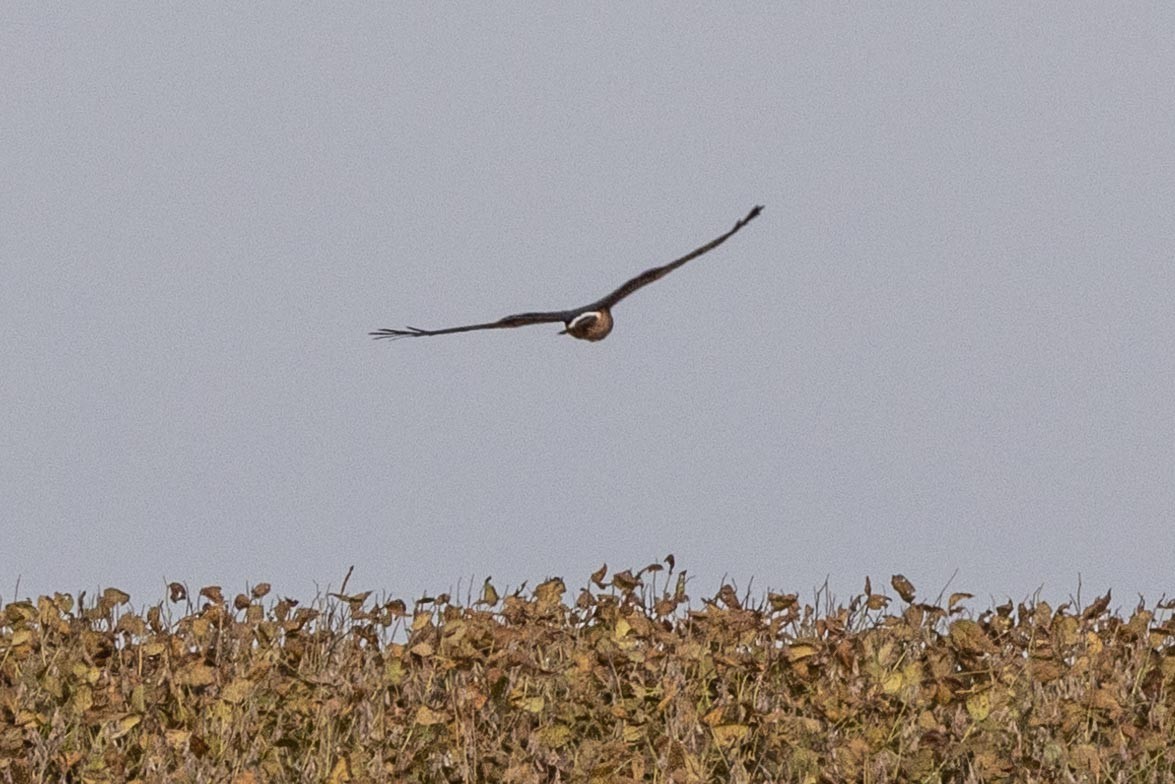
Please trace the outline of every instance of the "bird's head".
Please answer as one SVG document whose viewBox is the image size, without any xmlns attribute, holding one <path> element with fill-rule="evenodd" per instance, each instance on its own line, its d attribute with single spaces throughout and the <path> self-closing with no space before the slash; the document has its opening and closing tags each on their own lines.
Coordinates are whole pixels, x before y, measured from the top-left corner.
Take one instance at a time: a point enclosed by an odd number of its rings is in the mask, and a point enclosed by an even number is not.
<svg viewBox="0 0 1175 784">
<path fill-rule="evenodd" d="M 610 312 L 606 307 L 601 309 L 584 312 L 575 316 L 565 323 L 567 327 L 559 334 L 567 334 L 579 339 L 591 341 L 598 341 L 603 339 L 612 331 L 613 321 Z"/>
</svg>

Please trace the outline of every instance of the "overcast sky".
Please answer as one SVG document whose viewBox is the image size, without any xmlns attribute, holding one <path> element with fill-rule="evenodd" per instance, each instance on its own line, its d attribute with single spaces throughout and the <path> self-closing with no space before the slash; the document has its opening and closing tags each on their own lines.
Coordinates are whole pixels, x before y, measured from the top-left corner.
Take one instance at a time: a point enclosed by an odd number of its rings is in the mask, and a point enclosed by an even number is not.
<svg viewBox="0 0 1175 784">
<path fill-rule="evenodd" d="M 493 579 L 499 588 L 558 574 L 578 587 L 596 567 L 635 568 L 674 552 L 696 598 L 715 593 L 724 575 L 742 587 L 810 592 L 826 579 L 840 597 L 901 571 L 930 599 L 946 585 L 997 600 L 1113 591 L 1123 604 L 1175 591 L 1175 5 L 1158 3 L 802 4 L 31 4 L 5 7 L 0 54 L 0 598 L 118 586 L 146 604 L 164 597 L 164 579 L 240 590 L 261 580 L 304 600 L 356 567 L 350 586 L 409 597 Z M 576 342 L 552 325 L 387 342 L 367 338 L 378 327 L 442 327 L 582 304 L 722 233 L 757 203 L 764 213 L 725 245 L 622 302 L 605 342 Z"/>
</svg>

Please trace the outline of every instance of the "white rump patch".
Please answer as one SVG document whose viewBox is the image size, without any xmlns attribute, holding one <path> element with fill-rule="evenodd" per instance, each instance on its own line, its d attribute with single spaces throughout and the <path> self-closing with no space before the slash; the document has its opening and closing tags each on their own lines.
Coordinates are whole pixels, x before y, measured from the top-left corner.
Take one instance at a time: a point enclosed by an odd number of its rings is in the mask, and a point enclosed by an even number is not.
<svg viewBox="0 0 1175 784">
<path fill-rule="evenodd" d="M 600 319 L 600 314 L 596 310 L 578 315 L 568 324 L 568 330 L 573 329 L 584 320 L 589 319 Z"/>
</svg>

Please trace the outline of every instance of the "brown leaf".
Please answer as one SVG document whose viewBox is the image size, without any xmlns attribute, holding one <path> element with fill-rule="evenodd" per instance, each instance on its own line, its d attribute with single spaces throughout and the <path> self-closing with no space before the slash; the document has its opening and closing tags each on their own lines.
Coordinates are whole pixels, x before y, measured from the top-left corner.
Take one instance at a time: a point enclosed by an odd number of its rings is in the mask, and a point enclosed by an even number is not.
<svg viewBox="0 0 1175 784">
<path fill-rule="evenodd" d="M 974 621 L 967 619 L 955 620 L 950 626 L 948 636 L 953 646 L 959 651 L 970 654 L 990 653 L 997 650 L 982 628 Z"/>
<path fill-rule="evenodd" d="M 566 590 L 564 582 L 559 578 L 553 578 L 540 583 L 535 590 L 535 597 L 538 603 L 538 610 L 544 611 L 555 607 L 561 604 L 562 597 Z"/>
<path fill-rule="evenodd" d="M 626 592 L 631 591 L 643 583 L 638 578 L 634 577 L 630 569 L 614 574 L 612 578 L 612 585 Z"/>
<path fill-rule="evenodd" d="M 216 682 L 216 670 L 211 667 L 200 662 L 188 665 L 177 671 L 174 678 L 176 683 L 180 685 L 196 688 L 208 686 Z"/>
<path fill-rule="evenodd" d="M 901 574 L 896 574 L 891 577 L 891 585 L 903 600 L 907 602 L 912 602 L 915 597 L 915 589 L 911 582 Z"/>
<path fill-rule="evenodd" d="M 767 596 L 769 605 L 774 612 L 779 612 L 794 607 L 798 602 L 798 594 L 793 593 L 789 594 L 782 594 L 769 592 Z"/>
<path fill-rule="evenodd" d="M 204 757 L 210 749 L 208 743 L 204 740 L 202 736 L 192 733 L 189 739 L 188 746 L 192 754 L 199 758 Z"/>
<path fill-rule="evenodd" d="M 1121 706 L 1114 692 L 1106 688 L 1100 688 L 1093 691 L 1090 697 L 1090 704 L 1093 708 L 1104 711 L 1108 714 L 1111 719 L 1116 719 L 1120 717 L 1123 711 Z"/>
<path fill-rule="evenodd" d="M 784 650 L 789 661 L 796 662 L 813 656 L 819 652 L 820 649 L 817 644 L 798 642 L 787 646 Z"/>
<path fill-rule="evenodd" d="M 1081 617 L 1085 620 L 1096 618 L 1103 614 L 1107 609 L 1111 600 L 1112 591 L 1108 591 L 1104 596 L 1100 597 L 1084 610 Z"/>
<path fill-rule="evenodd" d="M 202 587 L 198 595 L 205 597 L 215 604 L 224 604 L 224 598 L 220 586 L 214 585 Z"/>
<path fill-rule="evenodd" d="M 129 602 L 130 598 L 129 594 L 116 588 L 108 588 L 103 591 L 100 600 L 100 605 L 107 609 L 111 609 L 116 606 L 120 606 Z"/>
<path fill-rule="evenodd" d="M 687 581 L 687 572 L 684 570 L 678 574 L 673 598 L 675 602 L 680 603 L 688 600 L 689 596 L 685 593 Z"/>
<path fill-rule="evenodd" d="M 727 607 L 733 609 L 742 609 L 741 603 L 733 587 L 728 584 L 724 584 L 715 598 L 720 601 Z"/>
<path fill-rule="evenodd" d="M 950 595 L 948 602 L 948 609 L 953 611 L 958 603 L 965 600 L 973 598 L 973 594 L 962 592 L 955 592 Z"/>
<path fill-rule="evenodd" d="M 1058 662 L 1048 659 L 1031 659 L 1028 668 L 1028 672 L 1031 678 L 1040 684 L 1049 683 L 1058 679 L 1063 675 L 1064 671 Z"/>
</svg>

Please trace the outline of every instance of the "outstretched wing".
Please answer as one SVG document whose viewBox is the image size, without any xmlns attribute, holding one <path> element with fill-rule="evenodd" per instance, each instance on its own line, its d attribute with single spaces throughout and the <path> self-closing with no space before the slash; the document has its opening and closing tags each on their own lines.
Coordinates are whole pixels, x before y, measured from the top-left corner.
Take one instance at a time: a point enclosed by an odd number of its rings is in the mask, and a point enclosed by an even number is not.
<svg viewBox="0 0 1175 784">
<path fill-rule="evenodd" d="M 605 297 L 595 303 L 591 307 L 611 307 L 639 289 L 661 278 L 673 270 L 719 246 L 757 216 L 763 208 L 757 205 L 729 231 L 708 243 L 665 265 L 650 269 L 633 278 Z"/>
<path fill-rule="evenodd" d="M 390 329 L 382 329 L 368 333 L 375 339 L 395 339 L 407 337 L 429 336 L 489 329 L 512 328 L 541 323 L 563 322 L 574 313 L 564 311 L 558 312 L 546 312 L 526 313 L 511 315 L 494 322 L 470 325 L 434 330 L 425 330 L 409 326 L 404 330 Z"/>
</svg>

